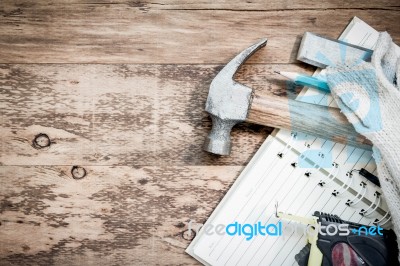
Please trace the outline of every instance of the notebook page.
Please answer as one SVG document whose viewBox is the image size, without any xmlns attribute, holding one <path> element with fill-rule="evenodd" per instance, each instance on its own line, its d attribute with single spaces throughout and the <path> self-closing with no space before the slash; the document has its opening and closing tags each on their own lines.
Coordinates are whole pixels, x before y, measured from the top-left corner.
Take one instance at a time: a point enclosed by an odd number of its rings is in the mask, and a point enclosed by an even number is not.
<svg viewBox="0 0 400 266">
<path fill-rule="evenodd" d="M 241 192 L 245 195 L 251 192 L 251 187 L 247 184 L 256 184 L 261 181 L 257 177 L 257 173 L 263 171 L 265 166 L 261 164 L 256 163 L 262 160 L 268 160 L 268 156 L 271 144 L 275 139 L 271 134 L 267 138 L 245 168 L 241 173 L 232 186 L 210 216 L 205 225 L 213 223 L 214 219 L 222 213 L 227 213 L 228 209 L 234 207 L 236 202 L 235 198 L 236 191 L 245 191 L 247 186 L 248 188 L 246 192 Z M 204 232 L 204 226 L 192 241 L 186 250 L 186 252 L 192 256 L 205 265 L 211 265 L 212 261 L 207 258 L 208 262 L 202 257 L 198 255 L 194 252 L 195 247 L 199 248 L 198 243 L 203 238 Z M 274 143 L 272 150 L 277 150 L 276 143 Z M 219 239 L 217 237 L 214 241 Z"/>
<path fill-rule="evenodd" d="M 372 151 L 358 148 L 302 134 L 297 134 L 297 139 L 302 140 L 291 144 L 298 154 L 296 159 L 289 164 L 294 165 L 304 168 L 304 172 L 309 172 L 311 177 L 316 170 L 322 171 L 326 175 L 319 179 L 320 181 L 330 194 L 336 198 L 349 200 L 354 199 L 357 194 L 362 194 L 366 204 L 370 205 L 377 201 L 376 193 L 382 194 L 381 188 L 360 175 L 357 170 L 363 168 L 377 176 L 376 164 L 372 156 Z M 291 143 L 291 138 L 288 130 L 280 130 L 275 137 L 283 143 Z M 378 214 L 385 215 L 388 209 L 385 201 L 381 200 L 377 209 Z M 310 166 L 309 170 L 305 169 L 309 163 L 305 163 L 303 158 L 311 158 L 315 164 Z M 321 155 L 325 159 L 319 158 Z"/>
<path fill-rule="evenodd" d="M 226 202 L 218 209 L 218 213 L 207 222 L 215 226 L 219 224 L 227 225 L 236 221 L 241 224 L 254 224 L 258 222 L 262 224 L 275 224 L 280 220 L 275 217 L 275 203 L 279 202 L 279 210 L 300 215 L 309 216 L 316 210 L 337 214 L 343 219 L 370 225 L 374 217 L 363 217 L 358 214 L 359 208 L 367 208 L 366 204 L 362 202 L 355 208 L 345 205 L 346 199 L 332 196 L 329 187 L 322 187 L 318 186 L 319 179 L 325 177 L 329 174 L 322 169 L 318 169 L 309 177 L 304 175 L 306 168 L 294 167 L 290 163 L 296 161 L 300 152 L 293 148 L 304 146 L 303 138 L 292 141 L 293 147 L 287 151 L 285 142 L 274 138 L 268 147 L 267 153 L 260 149 L 261 156 L 253 163 L 250 171 L 240 176 L 239 184 Z M 243 236 L 236 236 L 209 234 L 203 232 L 193 249 L 193 253 L 204 260 L 209 265 L 292 265 L 295 261 L 294 256 L 287 256 L 291 253 L 297 254 L 306 242 L 304 235 L 300 231 L 290 234 L 277 237 L 269 236 L 256 236 L 249 241 Z M 349 169 L 356 167 L 366 167 L 369 162 L 359 161 L 354 163 L 349 160 L 351 156 L 355 157 L 362 153 L 362 149 L 351 155 L 344 151 L 338 154 L 336 159 Z M 333 142 L 324 141 L 322 145 L 325 151 L 329 151 L 335 146 Z M 282 158 L 277 155 L 283 152 L 284 154 Z M 315 170 L 314 167 L 307 170 Z M 287 224 L 291 222 L 281 221 Z"/>
</svg>

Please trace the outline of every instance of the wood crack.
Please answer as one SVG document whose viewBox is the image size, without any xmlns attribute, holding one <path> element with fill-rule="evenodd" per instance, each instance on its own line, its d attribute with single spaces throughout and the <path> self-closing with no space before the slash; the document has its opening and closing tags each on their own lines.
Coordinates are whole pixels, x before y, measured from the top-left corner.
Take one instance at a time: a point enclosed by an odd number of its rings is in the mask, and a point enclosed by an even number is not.
<svg viewBox="0 0 400 266">
<path fill-rule="evenodd" d="M 285 9 L 259 9 L 255 10 L 249 9 L 239 9 L 217 8 L 212 9 L 208 8 L 167 8 L 161 10 L 176 11 L 215 11 L 238 12 L 263 12 L 267 13 L 272 12 L 282 12 L 305 11 L 326 11 L 349 10 L 347 11 L 356 10 L 360 10 L 367 11 L 372 10 L 377 11 L 375 10 L 386 11 L 396 11 L 400 10 L 399 6 L 393 6 L 393 8 L 384 8 L 380 7 L 368 8 L 361 8 L 363 7 L 357 8 L 297 8 L 289 9 L 291 8 Z"/>
</svg>

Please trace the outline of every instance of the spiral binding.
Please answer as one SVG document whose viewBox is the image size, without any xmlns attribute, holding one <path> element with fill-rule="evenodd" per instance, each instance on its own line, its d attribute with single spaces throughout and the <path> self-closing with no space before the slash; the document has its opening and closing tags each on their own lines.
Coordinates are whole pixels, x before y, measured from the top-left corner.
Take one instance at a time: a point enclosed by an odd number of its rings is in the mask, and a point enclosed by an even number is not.
<svg viewBox="0 0 400 266">
<path fill-rule="evenodd" d="M 337 196 L 347 191 L 351 188 L 353 188 L 353 181 L 354 183 L 353 173 L 357 172 L 369 181 L 379 186 L 373 178 L 378 179 L 374 175 L 370 173 L 362 167 L 361 170 L 353 169 L 345 174 L 347 178 L 340 186 L 340 188 L 333 190 L 332 195 Z M 345 202 L 346 205 L 350 207 L 356 205 L 364 199 L 368 190 L 366 182 L 362 181 L 359 183 L 360 188 L 356 192 L 357 194 L 353 197 Z M 381 193 L 376 190 L 374 194 L 375 198 L 374 201 L 365 209 L 360 209 L 359 214 L 363 216 L 369 216 L 376 212 L 380 206 L 382 201 Z M 323 187 L 332 183 L 335 179 L 339 179 L 338 176 L 340 171 L 340 167 L 338 163 L 334 162 L 331 165 L 335 168 L 330 173 L 322 178 L 318 183 L 319 186 Z M 291 137 L 280 153 L 276 153 L 279 158 L 283 158 L 293 146 L 294 141 L 297 140 L 297 132 L 291 132 Z M 310 177 L 313 173 L 321 168 L 321 163 L 324 159 L 325 155 L 324 153 L 319 153 L 320 161 L 314 164 L 315 167 L 304 172 L 305 177 Z M 380 219 L 376 218 L 372 224 L 378 224 L 382 226 L 388 223 L 391 219 L 391 215 L 388 210 Z M 298 165 L 295 161 L 289 164 L 294 168 Z M 310 148 L 311 144 L 305 144 L 306 148 Z"/>
<path fill-rule="evenodd" d="M 332 195 L 337 196 L 339 194 L 343 193 L 343 192 L 348 190 L 351 186 L 352 188 L 353 177 L 352 179 L 352 174 L 353 173 L 350 172 L 346 173 L 347 178 L 346 182 L 344 182 L 339 190 L 334 190 L 332 193 Z M 346 183 L 349 181 L 349 184 Z"/>
<path fill-rule="evenodd" d="M 365 181 L 364 183 L 362 180 L 360 184 L 361 188 L 360 191 L 357 192 L 357 195 L 352 198 L 347 200 L 346 205 L 350 206 L 355 205 L 363 199 L 365 195 L 367 190 Z"/>
<path fill-rule="evenodd" d="M 320 185 L 322 187 L 329 184 L 334 181 L 335 177 L 336 179 L 339 172 L 339 165 L 335 162 L 333 162 L 332 165 L 335 169 L 335 170 L 334 174 L 331 174 L 325 177 L 319 181 L 318 185 Z M 329 176 L 332 176 L 332 178 L 329 178 Z M 329 181 L 326 181 L 327 180 Z"/>
<path fill-rule="evenodd" d="M 282 151 L 277 154 L 278 157 L 283 158 L 284 156 L 292 146 L 292 144 L 297 137 L 297 133 L 296 132 L 292 132 L 291 134 L 291 138 L 290 140 L 285 146 Z"/>
<path fill-rule="evenodd" d="M 314 172 L 319 170 L 320 168 L 320 166 L 323 160 L 324 160 L 324 156 L 326 156 L 322 153 L 319 154 L 320 158 L 320 159 L 318 163 L 314 164 L 315 167 L 310 170 L 306 171 L 304 174 L 306 177 L 310 177 Z M 329 182 L 325 184 L 331 183 Z M 321 179 L 320 183 L 322 181 Z M 323 186 L 322 184 L 321 186 Z"/>
<path fill-rule="evenodd" d="M 309 177 L 313 174 L 312 173 L 311 171 L 307 171 L 303 174 L 307 177 Z"/>
<path fill-rule="evenodd" d="M 387 211 L 385 215 L 380 219 L 375 219 L 375 221 L 373 222 L 376 226 L 378 224 L 382 226 L 383 226 L 391 220 L 391 215 L 389 211 Z"/>
<path fill-rule="evenodd" d="M 382 197 L 380 192 L 375 191 L 374 195 L 375 197 L 374 201 L 365 209 L 361 209 L 359 212 L 360 215 L 364 216 L 369 216 L 376 212 L 380 206 L 382 201 Z M 351 188 L 353 188 L 353 173 L 362 171 L 354 169 L 346 173 L 347 180 L 343 182 L 339 189 L 335 189 L 332 193 L 333 196 L 337 196 L 342 193 L 347 191 Z M 367 183 L 361 180 L 360 184 L 360 188 L 357 193 L 353 198 L 347 200 L 345 204 L 350 207 L 355 205 L 364 199 L 367 192 Z M 322 187 L 327 185 L 333 181 L 338 175 L 340 167 L 335 161 L 332 165 L 335 169 L 327 176 L 320 180 L 318 184 Z M 388 210 L 383 217 L 379 219 L 375 219 L 374 224 L 378 224 L 382 226 L 386 224 L 391 220 L 391 216 Z M 361 169 L 366 172 L 368 172 L 363 168 Z M 311 172 L 306 172 L 305 175 L 306 175 Z"/>
</svg>

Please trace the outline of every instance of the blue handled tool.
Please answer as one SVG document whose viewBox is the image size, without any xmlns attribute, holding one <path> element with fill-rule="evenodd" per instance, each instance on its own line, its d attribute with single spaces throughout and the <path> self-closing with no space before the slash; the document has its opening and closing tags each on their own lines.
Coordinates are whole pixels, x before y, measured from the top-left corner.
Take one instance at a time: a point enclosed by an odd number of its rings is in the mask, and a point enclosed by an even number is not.
<svg viewBox="0 0 400 266">
<path fill-rule="evenodd" d="M 279 74 L 293 81 L 295 84 L 314 88 L 324 92 L 330 92 L 330 89 L 326 81 L 319 78 L 314 77 L 296 73 L 292 72 L 275 71 L 275 73 Z"/>
</svg>

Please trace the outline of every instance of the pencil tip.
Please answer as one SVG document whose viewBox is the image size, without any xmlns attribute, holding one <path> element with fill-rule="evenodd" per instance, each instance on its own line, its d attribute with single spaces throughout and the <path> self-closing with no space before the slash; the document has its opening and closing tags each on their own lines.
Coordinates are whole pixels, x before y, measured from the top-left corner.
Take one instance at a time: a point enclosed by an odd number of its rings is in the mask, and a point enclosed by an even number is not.
<svg viewBox="0 0 400 266">
<path fill-rule="evenodd" d="M 274 73 L 279 74 L 281 73 L 278 71 L 274 71 Z"/>
</svg>

